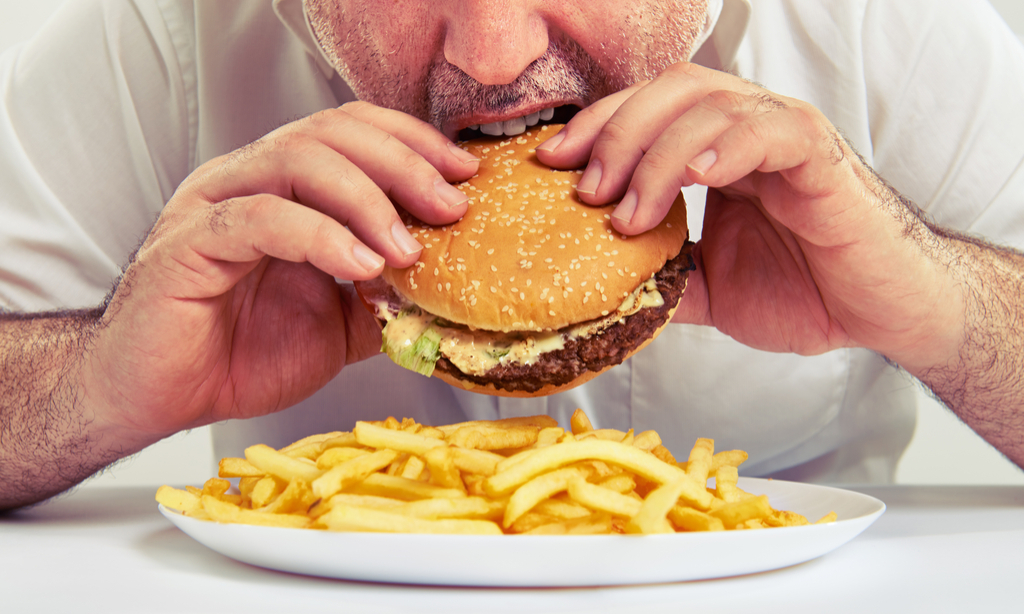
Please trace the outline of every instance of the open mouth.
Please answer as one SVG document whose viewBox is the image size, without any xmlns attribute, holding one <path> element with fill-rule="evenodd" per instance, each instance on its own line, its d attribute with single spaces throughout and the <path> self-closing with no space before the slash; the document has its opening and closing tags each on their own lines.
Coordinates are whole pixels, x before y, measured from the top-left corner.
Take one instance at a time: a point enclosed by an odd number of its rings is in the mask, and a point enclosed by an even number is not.
<svg viewBox="0 0 1024 614">
<path fill-rule="evenodd" d="M 521 134 L 529 127 L 547 124 L 564 124 L 573 118 L 580 109 L 574 105 L 565 105 L 557 107 L 544 109 L 535 113 L 505 121 L 479 125 L 472 125 L 459 131 L 457 140 L 466 141 L 485 136 L 513 136 Z"/>
</svg>

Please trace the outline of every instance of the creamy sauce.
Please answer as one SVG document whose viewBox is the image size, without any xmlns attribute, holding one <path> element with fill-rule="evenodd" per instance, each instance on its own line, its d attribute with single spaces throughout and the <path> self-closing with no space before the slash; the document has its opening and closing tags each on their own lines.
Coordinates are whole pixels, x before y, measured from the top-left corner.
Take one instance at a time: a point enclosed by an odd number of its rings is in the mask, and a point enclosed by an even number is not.
<svg viewBox="0 0 1024 614">
<path fill-rule="evenodd" d="M 541 333 L 501 333 L 435 324 L 436 316 L 415 309 L 398 317 L 390 314 L 386 303 L 376 305 L 379 314 L 390 322 L 385 330 L 388 343 L 394 347 L 408 347 L 432 325 L 441 335 L 440 352 L 465 374 L 483 375 L 500 364 L 535 364 L 543 353 L 563 349 L 566 338 L 579 338 L 592 335 L 647 307 L 661 307 L 664 302 L 653 279 L 648 279 L 629 295 L 616 311 L 603 318 L 574 326 L 559 332 Z"/>
</svg>

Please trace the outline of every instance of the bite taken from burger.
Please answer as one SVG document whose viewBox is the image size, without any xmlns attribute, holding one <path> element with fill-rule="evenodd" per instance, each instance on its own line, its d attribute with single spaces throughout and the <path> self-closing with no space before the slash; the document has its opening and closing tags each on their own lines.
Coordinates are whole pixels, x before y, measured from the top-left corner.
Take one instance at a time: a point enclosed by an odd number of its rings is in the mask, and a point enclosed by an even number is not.
<svg viewBox="0 0 1024 614">
<path fill-rule="evenodd" d="M 403 269 L 386 268 L 380 278 L 355 284 L 364 302 L 384 325 L 382 349 L 399 365 L 476 392 L 505 396 L 541 396 L 573 388 L 619 364 L 651 342 L 669 322 L 686 287 L 687 274 L 693 268 L 684 201 L 681 194 L 659 226 L 635 237 L 615 232 L 610 221 L 614 204 L 601 207 L 586 206 L 576 196 L 576 185 L 583 171 L 554 170 L 538 162 L 534 149 L 561 129 L 557 124 L 535 127 L 521 135 L 477 139 L 461 145 L 480 159 L 479 174 L 458 186 L 469 198 L 467 214 L 454 224 L 436 227 L 405 217 L 411 233 L 424 247 L 417 264 Z"/>
</svg>

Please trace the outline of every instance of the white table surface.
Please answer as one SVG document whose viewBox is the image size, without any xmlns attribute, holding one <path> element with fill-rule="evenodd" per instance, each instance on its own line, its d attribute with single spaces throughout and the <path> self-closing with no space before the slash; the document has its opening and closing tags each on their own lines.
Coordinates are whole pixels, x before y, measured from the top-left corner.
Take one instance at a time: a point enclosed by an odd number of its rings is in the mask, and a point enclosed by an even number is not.
<svg viewBox="0 0 1024 614">
<path fill-rule="evenodd" d="M 351 582 L 298 576 L 251 567 L 212 552 L 175 528 L 158 513 L 151 488 L 85 489 L 31 509 L 0 516 L 0 612 L 283 612 L 530 612 L 833 612 L 1024 612 L 1024 487 L 963 487 L 893 486 L 856 489 L 885 501 L 889 509 L 871 528 L 848 544 L 817 560 L 777 571 L 711 581 L 607 588 L 526 590 L 443 588 Z"/>
</svg>

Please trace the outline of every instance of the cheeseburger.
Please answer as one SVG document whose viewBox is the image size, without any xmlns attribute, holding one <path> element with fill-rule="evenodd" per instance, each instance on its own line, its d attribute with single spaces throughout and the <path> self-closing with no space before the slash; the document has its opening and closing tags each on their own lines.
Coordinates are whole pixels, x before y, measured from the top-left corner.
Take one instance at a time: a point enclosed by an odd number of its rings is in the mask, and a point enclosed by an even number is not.
<svg viewBox="0 0 1024 614">
<path fill-rule="evenodd" d="M 434 228 L 407 217 L 410 232 L 424 247 L 417 264 L 405 269 L 386 268 L 380 278 L 355 284 L 365 303 L 384 324 L 382 349 L 399 365 L 474 391 L 501 396 L 540 396 L 572 388 L 617 365 L 649 343 L 666 326 L 678 304 L 693 266 L 687 232 L 685 206 L 681 194 L 659 227 L 631 238 L 613 230 L 610 215 L 615 206 L 591 207 L 578 200 L 575 187 L 582 172 L 549 169 L 537 160 L 534 149 L 557 132 L 559 125 L 540 126 L 518 136 L 477 139 L 461 145 L 480 159 L 479 174 L 457 187 L 469 197 L 467 214 L 454 224 Z"/>
</svg>

